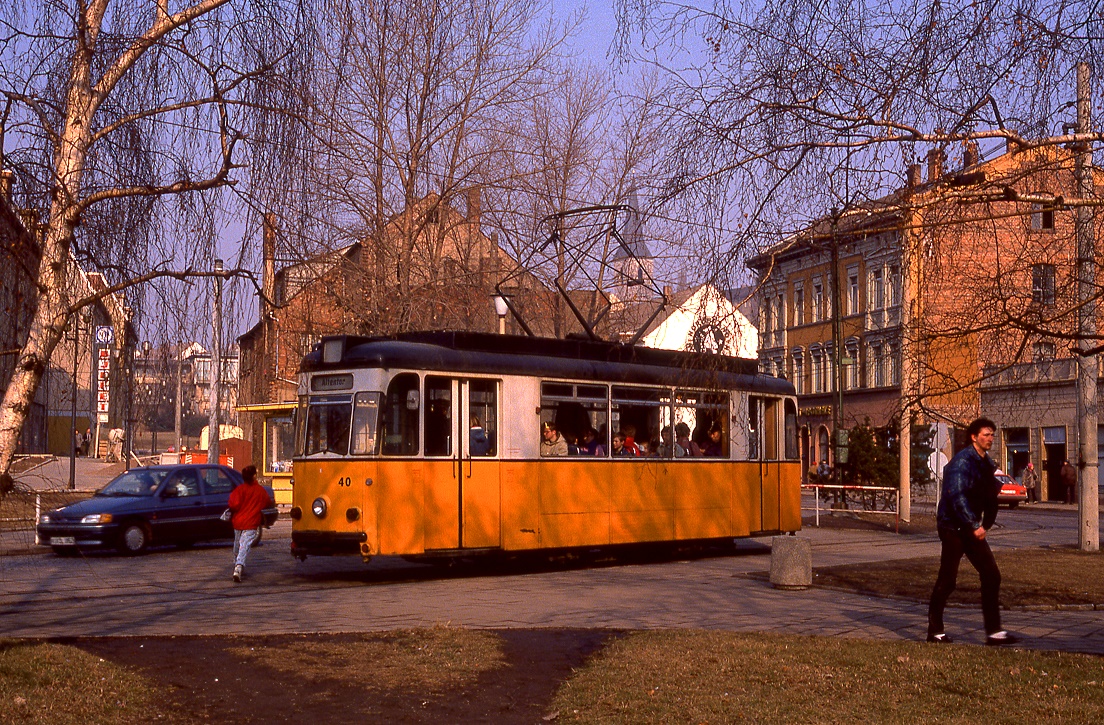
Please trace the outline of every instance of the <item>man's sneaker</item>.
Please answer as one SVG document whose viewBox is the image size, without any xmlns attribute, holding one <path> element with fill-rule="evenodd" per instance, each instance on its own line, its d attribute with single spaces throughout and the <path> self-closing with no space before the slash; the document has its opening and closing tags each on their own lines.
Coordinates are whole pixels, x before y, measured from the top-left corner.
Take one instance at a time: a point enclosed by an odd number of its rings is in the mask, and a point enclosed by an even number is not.
<svg viewBox="0 0 1104 725">
<path fill-rule="evenodd" d="M 1020 638 L 1013 634 L 1003 630 L 998 632 L 987 635 L 986 640 L 986 644 L 992 646 L 1006 646 L 1015 644 L 1019 642 Z"/>
<path fill-rule="evenodd" d="M 951 643 L 954 641 L 947 634 L 943 633 L 936 634 L 927 634 L 927 642 L 936 643 Z"/>
<path fill-rule="evenodd" d="M 239 583 L 242 581 L 243 571 L 243 565 L 235 565 L 233 572 L 233 581 Z"/>
</svg>

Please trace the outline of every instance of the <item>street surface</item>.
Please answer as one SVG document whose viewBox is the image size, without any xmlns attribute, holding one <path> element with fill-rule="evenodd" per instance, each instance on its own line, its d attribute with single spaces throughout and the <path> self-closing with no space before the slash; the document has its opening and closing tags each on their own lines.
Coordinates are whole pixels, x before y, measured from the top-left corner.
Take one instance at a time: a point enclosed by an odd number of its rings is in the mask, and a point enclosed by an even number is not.
<svg viewBox="0 0 1104 725">
<path fill-rule="evenodd" d="M 767 581 L 743 575 L 770 570 L 770 539 L 741 541 L 735 550 L 688 558 L 661 557 L 622 559 L 620 564 L 549 562 L 538 559 L 507 564 L 467 563 L 443 569 L 382 557 L 365 566 L 357 557 L 311 558 L 299 563 L 289 555 L 290 522 L 284 518 L 265 534 L 263 547 L 252 551 L 244 584 L 232 583 L 230 545 L 200 545 L 190 550 L 163 548 L 132 559 L 105 552 L 67 559 L 40 552 L 0 556 L 0 635 L 22 637 L 149 635 L 197 635 L 374 631 L 445 624 L 474 628 L 700 628 L 747 632 L 777 632 L 886 639 L 923 639 L 927 607 L 922 603 L 869 597 L 816 588 L 798 592 L 774 590 Z M 809 528 L 799 534 L 812 542 L 814 567 L 939 554 L 936 536 Z M 1093 610 L 1007 611 L 1005 627 L 1026 637 L 1026 648 L 1104 653 L 1104 608 Z M 995 548 L 1076 543 L 1076 509 L 1050 505 L 1002 512 L 990 539 Z M 947 616 L 948 629 L 962 642 L 983 642 L 979 609 L 950 607 Z"/>
</svg>

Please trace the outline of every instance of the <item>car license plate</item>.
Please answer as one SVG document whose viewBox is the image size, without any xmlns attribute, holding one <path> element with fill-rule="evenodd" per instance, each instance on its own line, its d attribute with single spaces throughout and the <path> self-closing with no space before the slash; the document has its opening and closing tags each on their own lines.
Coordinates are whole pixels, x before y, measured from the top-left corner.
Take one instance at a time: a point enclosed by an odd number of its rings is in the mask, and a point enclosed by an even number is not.
<svg viewBox="0 0 1104 725">
<path fill-rule="evenodd" d="M 52 537 L 50 540 L 50 544 L 55 546 L 76 545 L 75 537 Z"/>
</svg>

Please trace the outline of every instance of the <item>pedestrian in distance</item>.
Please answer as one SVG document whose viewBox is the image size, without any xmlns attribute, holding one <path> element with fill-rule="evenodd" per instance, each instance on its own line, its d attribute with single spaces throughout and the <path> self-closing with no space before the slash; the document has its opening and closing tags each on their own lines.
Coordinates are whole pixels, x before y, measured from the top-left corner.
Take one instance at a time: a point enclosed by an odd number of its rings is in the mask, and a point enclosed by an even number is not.
<svg viewBox="0 0 1104 725">
<path fill-rule="evenodd" d="M 929 604 L 927 642 L 948 643 L 952 640 L 945 632 L 943 618 L 945 606 L 956 585 L 959 566 L 964 554 L 978 572 L 980 578 L 984 626 L 988 645 L 1010 645 L 1018 641 L 1018 637 L 1002 629 L 999 605 L 1000 572 L 986 537 L 995 522 L 998 508 L 997 498 L 1000 486 L 995 477 L 996 465 L 988 455 L 994 440 L 997 425 L 987 418 L 979 418 L 968 425 L 967 432 L 972 444 L 957 454 L 944 468 L 942 493 L 937 512 L 937 530 L 942 547 L 939 571 Z"/>
<path fill-rule="evenodd" d="M 263 509 L 273 504 L 269 494 L 256 480 L 257 468 L 251 464 L 242 469 L 243 483 L 232 490 L 229 497 L 229 508 L 231 524 L 234 530 L 234 556 L 233 581 L 238 583 L 242 581 L 247 557 L 250 549 L 258 539 L 263 521 Z"/>
<path fill-rule="evenodd" d="M 1073 503 L 1075 496 L 1078 476 L 1076 468 L 1067 460 L 1065 460 L 1060 470 L 1059 476 L 1064 489 L 1064 503 L 1068 505 Z"/>
<path fill-rule="evenodd" d="M 1027 493 L 1027 504 L 1038 503 L 1038 496 L 1037 492 L 1040 481 L 1038 473 L 1034 469 L 1033 463 L 1028 462 L 1022 476 L 1022 481 Z"/>
</svg>

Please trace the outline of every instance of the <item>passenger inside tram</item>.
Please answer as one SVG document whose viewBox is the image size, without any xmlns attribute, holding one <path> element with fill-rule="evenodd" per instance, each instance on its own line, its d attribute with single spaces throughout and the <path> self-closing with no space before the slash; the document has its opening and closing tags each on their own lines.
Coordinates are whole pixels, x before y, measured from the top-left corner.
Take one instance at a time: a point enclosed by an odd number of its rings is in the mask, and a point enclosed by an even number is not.
<svg viewBox="0 0 1104 725">
<path fill-rule="evenodd" d="M 542 424 L 542 440 L 540 446 L 540 454 L 542 457 L 555 456 L 567 456 L 569 452 L 567 443 L 559 433 L 554 423 L 549 421 Z"/>
</svg>

